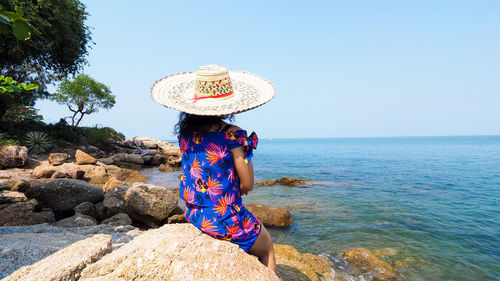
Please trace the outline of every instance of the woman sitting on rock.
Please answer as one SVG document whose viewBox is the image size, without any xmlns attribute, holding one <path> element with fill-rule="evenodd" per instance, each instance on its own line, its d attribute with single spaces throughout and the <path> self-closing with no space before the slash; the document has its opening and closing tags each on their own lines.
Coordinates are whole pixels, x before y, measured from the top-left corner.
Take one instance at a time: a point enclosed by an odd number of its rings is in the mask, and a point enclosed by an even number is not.
<svg viewBox="0 0 500 281">
<path fill-rule="evenodd" d="M 234 114 L 255 108 L 273 99 L 275 92 L 273 85 L 259 76 L 247 72 L 229 71 L 223 67 L 215 65 L 199 67 L 197 73 L 184 73 L 171 75 L 159 80 L 152 86 L 151 96 L 154 101 L 168 107 L 181 111 L 179 122 L 176 127 L 182 154 L 182 173 L 180 187 L 180 198 L 186 201 L 185 218 L 191 223 L 208 235 L 234 243 L 247 252 L 258 257 L 259 261 L 276 272 L 276 265 L 272 240 L 269 233 L 258 219 L 244 207 L 241 196 L 253 190 L 254 180 L 253 165 L 251 161 L 253 150 L 257 147 L 258 139 L 255 133 L 250 134 L 238 127 L 223 121 L 230 120 Z"/>
</svg>

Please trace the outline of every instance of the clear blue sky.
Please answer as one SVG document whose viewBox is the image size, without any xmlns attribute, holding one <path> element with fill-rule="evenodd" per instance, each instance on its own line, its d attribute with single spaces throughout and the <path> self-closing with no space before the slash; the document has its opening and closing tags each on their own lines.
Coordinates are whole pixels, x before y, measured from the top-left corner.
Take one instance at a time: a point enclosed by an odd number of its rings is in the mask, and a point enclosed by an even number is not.
<svg viewBox="0 0 500 281">
<path fill-rule="evenodd" d="M 236 116 L 236 123 L 247 130 L 255 131 L 262 137 L 347 137 L 500 134 L 500 1 L 442 1 L 223 1 L 83 1 L 90 15 L 87 22 L 92 29 L 94 44 L 88 57 L 89 64 L 83 72 L 108 85 L 117 97 L 117 104 L 111 110 L 84 117 L 82 124 L 111 126 L 124 133 L 127 137 L 150 136 L 162 139 L 172 139 L 172 129 L 177 120 L 177 113 L 152 102 L 149 96 L 150 85 L 157 79 L 171 73 L 196 70 L 197 66 L 215 63 L 234 69 L 254 72 L 274 82 L 277 92 L 275 99 L 260 108 Z M 41 101 L 36 105 L 49 123 L 71 114 L 66 108 L 49 101 Z"/>
</svg>

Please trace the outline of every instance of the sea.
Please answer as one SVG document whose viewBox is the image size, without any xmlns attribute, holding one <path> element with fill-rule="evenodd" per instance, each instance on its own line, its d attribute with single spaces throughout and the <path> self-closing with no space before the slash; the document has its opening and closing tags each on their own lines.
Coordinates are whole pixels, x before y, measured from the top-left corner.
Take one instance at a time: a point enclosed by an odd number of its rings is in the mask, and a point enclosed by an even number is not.
<svg viewBox="0 0 500 281">
<path fill-rule="evenodd" d="M 294 187 L 276 185 L 256 188 L 243 199 L 244 203 L 255 203 L 289 209 L 294 222 L 287 228 L 268 228 L 275 243 L 289 244 L 304 252 L 308 252 L 328 257 L 334 264 L 334 273 L 348 280 L 372 280 L 372 275 L 354 269 L 342 259 L 343 249 L 358 247 L 369 249 L 383 260 L 392 264 L 403 280 L 500 280 L 500 136 L 455 136 L 451 137 L 335 138 L 301 139 L 261 139 L 253 158 L 256 181 L 286 177 L 299 177 L 310 181 L 306 185 Z M 172 188 L 179 187 L 178 172 L 164 173 L 152 169 L 144 172 L 150 176 L 148 182 Z"/>
</svg>

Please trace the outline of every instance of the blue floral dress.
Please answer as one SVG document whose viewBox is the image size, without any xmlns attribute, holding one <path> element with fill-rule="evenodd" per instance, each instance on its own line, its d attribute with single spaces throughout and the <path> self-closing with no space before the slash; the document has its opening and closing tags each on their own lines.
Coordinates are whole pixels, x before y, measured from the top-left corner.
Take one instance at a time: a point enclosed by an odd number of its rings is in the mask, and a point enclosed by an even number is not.
<svg viewBox="0 0 500 281">
<path fill-rule="evenodd" d="M 179 141 L 182 154 L 182 171 L 179 196 L 186 202 L 186 210 L 185 214 L 186 220 L 207 234 L 218 239 L 223 239 L 234 243 L 247 252 L 251 249 L 261 230 L 261 222 L 245 208 L 239 193 L 239 178 L 234 166 L 231 149 L 243 146 L 245 153 L 245 162 L 248 164 L 258 143 L 258 138 L 254 132 L 249 137 L 244 130 L 220 132 L 193 133 L 189 135 L 179 135 Z"/>
</svg>

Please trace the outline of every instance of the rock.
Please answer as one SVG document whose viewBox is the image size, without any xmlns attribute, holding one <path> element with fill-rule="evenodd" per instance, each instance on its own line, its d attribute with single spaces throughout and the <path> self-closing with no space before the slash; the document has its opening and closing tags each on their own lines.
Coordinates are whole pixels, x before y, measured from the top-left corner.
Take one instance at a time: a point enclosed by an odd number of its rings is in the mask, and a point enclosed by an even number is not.
<svg viewBox="0 0 500 281">
<path fill-rule="evenodd" d="M 107 157 L 105 158 L 99 158 L 98 161 L 104 164 L 109 165 L 113 164 L 113 162 L 114 162 L 112 157 Z"/>
<path fill-rule="evenodd" d="M 0 179 L 0 191 L 3 190 L 10 190 L 13 183 L 12 180 L 8 179 Z"/>
<path fill-rule="evenodd" d="M 125 185 L 126 183 L 115 178 L 116 177 L 110 176 L 107 182 L 104 184 L 103 189 L 105 193 L 107 193 L 112 189 L 118 186 Z"/>
<path fill-rule="evenodd" d="M 132 139 L 134 140 L 133 141 L 139 145 L 139 146 L 148 148 L 149 149 L 154 149 L 158 148 L 158 144 L 160 141 L 156 139 L 149 137 L 136 137 Z"/>
<path fill-rule="evenodd" d="M 83 202 L 74 207 L 73 209 L 75 212 L 75 214 L 80 214 L 89 216 L 95 218 L 97 218 L 96 208 L 95 204 L 94 204 L 90 202 Z"/>
<path fill-rule="evenodd" d="M 305 180 L 298 178 L 287 177 L 283 177 L 276 180 L 276 184 L 279 184 L 287 186 L 294 186 L 303 185 L 307 182 Z"/>
<path fill-rule="evenodd" d="M 43 161 L 39 166 L 35 167 L 32 173 L 36 176 L 40 178 L 64 178 L 81 179 L 85 172 L 81 170 L 79 166 L 73 163 L 63 163 L 62 165 L 54 166 L 50 164 L 46 161 Z"/>
<path fill-rule="evenodd" d="M 69 211 L 79 204 L 85 202 L 98 203 L 104 199 L 104 193 L 101 187 L 90 184 L 84 181 L 72 179 L 58 179 L 56 180 L 50 181 L 30 187 L 25 193 L 28 198 L 35 198 L 43 206 L 51 208 L 55 211 Z"/>
<path fill-rule="evenodd" d="M 95 263 L 86 267 L 81 273 L 80 280 L 107 280 L 111 281 L 124 280 L 203 280 L 207 281 L 218 280 L 254 280 L 279 281 L 278 277 L 269 269 L 259 262 L 256 257 L 247 254 L 236 245 L 229 242 L 215 239 L 203 233 L 191 224 L 167 224 L 160 228 L 150 230 L 138 236 L 132 241 L 102 258 Z"/>
<path fill-rule="evenodd" d="M 129 187 L 124 185 L 125 186 L 118 186 L 106 193 L 103 200 L 102 205 L 103 211 L 97 209 L 98 216 L 102 216 L 102 218 L 107 218 L 119 213 L 127 213 L 127 208 L 125 204 L 125 195 Z M 97 205 L 95 206 L 98 208 L 101 206 Z"/>
<path fill-rule="evenodd" d="M 25 165 L 28 158 L 28 150 L 25 146 L 9 145 L 0 146 L 0 169 L 13 168 L 17 167 L 21 167 Z"/>
<path fill-rule="evenodd" d="M 368 272 L 374 276 L 375 280 L 381 281 L 398 280 L 395 272 L 392 266 L 388 263 L 379 259 L 372 253 L 368 250 L 363 248 L 352 248 L 344 251 L 343 256 L 347 261 L 355 265 L 359 268 L 366 272 Z"/>
<path fill-rule="evenodd" d="M 246 204 L 246 208 L 252 213 L 266 226 L 283 227 L 287 227 L 292 223 L 292 219 L 291 215 L 289 211 L 281 208 L 269 207 L 256 204 Z"/>
<path fill-rule="evenodd" d="M 69 246 L 30 266 L 22 267 L 3 280 L 5 281 L 44 280 L 78 280 L 81 272 L 86 266 L 97 261 L 107 254 L 111 252 L 111 235 L 99 234 L 81 241 L 74 243 Z M 63 266 L 55 266 L 57 265 L 65 265 Z"/>
<path fill-rule="evenodd" d="M 48 158 L 48 162 L 51 164 L 55 166 L 60 165 L 66 162 L 71 157 L 69 154 L 65 153 L 51 153 Z"/>
<path fill-rule="evenodd" d="M 35 167 L 32 173 L 34 175 L 40 178 L 50 178 L 55 171 L 56 171 L 54 167 L 54 166 L 47 162 L 42 162 L 39 166 Z"/>
<path fill-rule="evenodd" d="M 15 191 L 21 192 L 25 192 L 30 186 L 30 184 L 28 181 L 24 180 L 17 180 L 11 185 L 10 190 Z"/>
<path fill-rule="evenodd" d="M 274 180 L 268 179 L 263 181 L 262 181 L 255 184 L 255 186 L 269 186 L 276 185 L 276 182 Z"/>
<path fill-rule="evenodd" d="M 2 190 L 1 192 L 0 190 L 0 204 L 7 204 L 21 202 L 27 201 L 27 199 L 25 195 L 23 193 L 15 191 L 6 190 Z"/>
<path fill-rule="evenodd" d="M 134 183 L 127 191 L 124 198 L 126 203 L 127 213 L 132 216 L 132 218 L 141 222 L 148 224 L 152 221 L 160 221 L 166 219 L 177 206 L 178 202 L 177 196 L 163 187 L 142 183 Z"/>
<path fill-rule="evenodd" d="M 98 202 L 100 203 L 95 204 L 96 213 L 96 217 L 98 220 L 102 220 L 106 218 L 106 206 L 105 208 L 103 202 Z"/>
<path fill-rule="evenodd" d="M 35 208 L 38 204 L 36 200 L 28 200 L 30 201 L 16 203 L 12 204 L 0 205 L 0 226 L 8 226 L 27 225 L 40 224 L 46 222 L 52 222 L 54 216 L 53 212 L 49 211 L 39 212 L 38 213 L 34 212 Z"/>
<path fill-rule="evenodd" d="M 133 154 L 119 153 L 121 154 L 116 154 L 113 156 L 113 160 L 115 163 L 118 162 L 124 162 L 136 164 L 140 165 L 144 165 L 144 161 L 140 155 Z"/>
<path fill-rule="evenodd" d="M 109 176 L 112 176 L 121 181 L 132 182 L 143 181 L 147 180 L 148 176 L 143 176 L 139 171 L 130 169 L 122 168 L 119 167 L 115 165 L 111 165 L 99 164 L 105 168 Z"/>
<path fill-rule="evenodd" d="M 167 162 L 168 165 L 175 167 L 180 167 L 182 162 L 182 157 L 176 156 L 169 156 Z"/>
<path fill-rule="evenodd" d="M 277 274 L 282 281 L 310 281 L 334 280 L 335 275 L 333 271 L 333 263 L 328 258 L 319 256 L 309 253 L 301 253 L 291 246 L 282 244 L 274 244 L 274 248 L 277 266 Z"/>
<path fill-rule="evenodd" d="M 76 161 L 78 165 L 87 164 L 95 164 L 97 160 L 93 157 L 82 151 L 83 150 L 78 149 L 75 154 Z"/>
<path fill-rule="evenodd" d="M 108 224 L 116 226 L 121 225 L 131 225 L 132 223 L 132 221 L 130 217 L 125 213 L 119 213 L 106 219 L 101 222 L 103 224 Z"/>
<path fill-rule="evenodd" d="M 50 179 L 66 178 L 70 178 L 69 176 L 64 173 L 59 171 L 55 171 L 51 176 Z"/>
<path fill-rule="evenodd" d="M 179 147 L 172 144 L 168 142 L 161 142 L 159 143 L 158 144 L 158 148 L 159 147 L 162 154 L 169 156 L 181 156 L 180 149 Z"/>
<path fill-rule="evenodd" d="M 168 166 L 168 168 L 166 165 L 162 164 L 160 164 L 158 168 L 159 171 L 164 172 L 170 172 L 174 171 L 174 168 L 172 166 Z"/>
<path fill-rule="evenodd" d="M 100 185 L 104 185 L 109 179 L 110 177 L 107 172 L 105 168 L 101 166 L 91 165 L 79 165 L 80 169 L 84 171 L 83 179 L 87 181 L 92 184 Z"/>
<path fill-rule="evenodd" d="M 167 162 L 167 158 L 165 156 L 158 154 L 156 154 L 151 156 L 151 160 L 149 161 L 149 165 L 154 165 L 154 166 L 166 163 Z"/>
<path fill-rule="evenodd" d="M 63 219 L 52 224 L 53 225 L 59 227 L 75 227 L 88 226 L 97 225 L 97 221 L 92 217 L 78 213 L 73 216 Z"/>
<path fill-rule="evenodd" d="M 184 214 L 177 214 L 170 216 L 167 220 L 168 224 L 183 223 L 187 223 L 187 219 L 186 221 Z"/>
<path fill-rule="evenodd" d="M 115 249 L 132 240 L 136 236 L 143 232 L 132 226 L 113 226 L 105 224 L 92 226 L 69 228 L 62 228 L 49 225 L 45 223 L 36 225 L 24 226 L 16 226 L 0 227 L 0 280 L 23 266 L 28 266 L 35 263 L 69 245 L 73 243 L 101 233 L 107 234 L 112 236 L 112 248 Z M 60 269 L 61 267 L 53 265 L 56 268 Z"/>
</svg>

